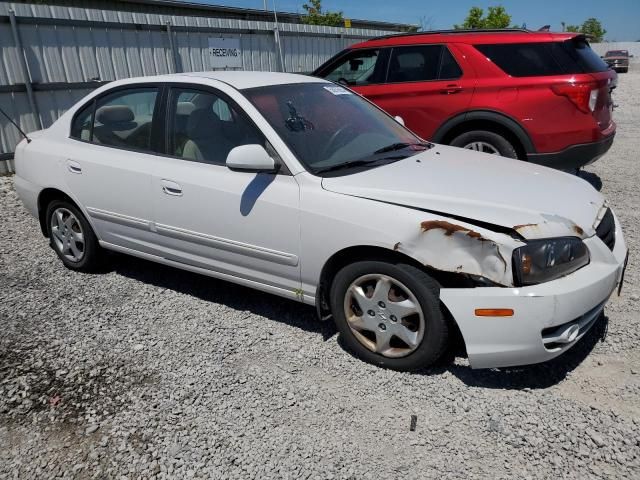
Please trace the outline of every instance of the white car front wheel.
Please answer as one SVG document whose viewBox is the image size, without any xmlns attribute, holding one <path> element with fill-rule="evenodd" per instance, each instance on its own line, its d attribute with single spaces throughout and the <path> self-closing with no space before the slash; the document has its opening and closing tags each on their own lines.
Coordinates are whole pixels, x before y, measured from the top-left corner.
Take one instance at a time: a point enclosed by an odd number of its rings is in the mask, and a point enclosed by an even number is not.
<svg viewBox="0 0 640 480">
<path fill-rule="evenodd" d="M 331 287 L 331 303 L 334 319 L 346 346 L 358 357 L 370 363 L 397 370 L 408 371 L 429 366 L 439 358 L 447 345 L 448 327 L 440 308 L 438 283 L 422 270 L 411 265 L 373 260 L 357 262 L 346 266 L 337 273 Z"/>
</svg>

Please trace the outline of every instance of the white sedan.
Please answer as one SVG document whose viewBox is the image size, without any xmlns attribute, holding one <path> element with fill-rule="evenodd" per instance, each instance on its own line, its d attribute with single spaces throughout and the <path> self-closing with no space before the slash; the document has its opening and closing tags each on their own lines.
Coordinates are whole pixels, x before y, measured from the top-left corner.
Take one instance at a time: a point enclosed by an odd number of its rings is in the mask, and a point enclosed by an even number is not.
<svg viewBox="0 0 640 480">
<path fill-rule="evenodd" d="M 64 265 L 72 270 L 89 271 L 99 264 L 105 248 L 259 289 L 316 306 L 321 319 L 333 318 L 347 347 L 362 359 L 391 369 L 410 370 L 430 365 L 442 354 L 456 325 L 463 337 L 472 368 L 528 364 L 552 359 L 574 345 L 598 319 L 606 302 L 622 280 L 627 251 L 618 220 L 599 193 L 578 177 L 527 163 L 425 142 L 368 101 L 334 83 L 299 75 L 250 72 L 208 72 L 120 80 L 99 88 L 62 115 L 49 129 L 33 133 L 16 148 L 16 189 Z"/>
</svg>

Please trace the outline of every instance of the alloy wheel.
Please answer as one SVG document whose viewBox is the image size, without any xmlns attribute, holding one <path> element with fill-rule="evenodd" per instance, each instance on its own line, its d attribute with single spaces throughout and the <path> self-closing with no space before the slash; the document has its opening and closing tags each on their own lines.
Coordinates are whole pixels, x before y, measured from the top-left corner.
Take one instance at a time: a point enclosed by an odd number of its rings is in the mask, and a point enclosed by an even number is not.
<svg viewBox="0 0 640 480">
<path fill-rule="evenodd" d="M 63 207 L 54 210 L 51 216 L 51 231 L 52 239 L 57 250 L 67 259 L 73 262 L 80 262 L 84 256 L 85 252 L 85 242 L 81 224 L 77 217 L 69 210 Z"/>
<path fill-rule="evenodd" d="M 480 141 L 475 141 L 469 143 L 462 148 L 468 149 L 485 153 L 497 155 L 500 155 L 500 153 L 496 147 L 486 142 Z"/>
</svg>

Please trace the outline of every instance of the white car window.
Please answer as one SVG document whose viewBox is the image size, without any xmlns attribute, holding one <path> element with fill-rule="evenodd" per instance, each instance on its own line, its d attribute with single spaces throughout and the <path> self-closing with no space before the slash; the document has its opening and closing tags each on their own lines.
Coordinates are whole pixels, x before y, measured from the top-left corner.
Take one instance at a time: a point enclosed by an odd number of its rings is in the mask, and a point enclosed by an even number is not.
<svg viewBox="0 0 640 480">
<path fill-rule="evenodd" d="M 245 144 L 264 143 L 261 133 L 242 115 L 238 111 L 237 107 L 230 105 L 228 101 L 209 91 L 200 91 L 189 89 L 172 88 L 169 124 L 170 126 L 169 150 L 172 155 L 189 160 L 219 165 L 224 165 L 228 154 L 232 148 Z"/>
<path fill-rule="evenodd" d="M 94 102 L 91 102 L 77 113 L 72 124 L 71 137 L 85 141 L 91 141 L 91 133 L 94 108 Z"/>
<path fill-rule="evenodd" d="M 86 141 L 103 145 L 142 151 L 152 151 L 151 138 L 153 115 L 158 95 L 158 88 L 152 87 L 121 90 L 100 98 L 86 107 L 77 114 L 72 127 L 71 136 Z"/>
<path fill-rule="evenodd" d="M 292 150 L 309 171 L 320 174 L 328 169 L 334 170 L 342 165 L 357 163 L 361 168 L 364 162 L 372 166 L 402 159 L 424 150 L 430 146 L 382 111 L 356 94 L 340 86 L 329 83 L 301 83 L 296 84 L 261 87 L 243 90 L 243 94 L 250 100 Z"/>
</svg>

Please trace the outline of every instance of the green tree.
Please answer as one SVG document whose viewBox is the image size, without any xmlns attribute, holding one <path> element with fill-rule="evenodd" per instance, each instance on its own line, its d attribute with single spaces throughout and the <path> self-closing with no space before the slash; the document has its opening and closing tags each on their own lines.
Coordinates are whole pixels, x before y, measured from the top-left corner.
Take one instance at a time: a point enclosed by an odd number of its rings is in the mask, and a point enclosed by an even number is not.
<svg viewBox="0 0 640 480">
<path fill-rule="evenodd" d="M 581 32 L 591 37 L 592 41 L 597 43 L 603 41 L 606 32 L 601 23 L 598 19 L 591 17 L 586 20 L 582 25 Z"/>
<path fill-rule="evenodd" d="M 486 17 L 483 8 L 473 6 L 470 10 L 462 25 L 454 25 L 454 29 L 493 29 L 508 28 L 511 23 L 511 17 L 503 6 L 492 6 L 488 8 L 488 11 Z"/>
<path fill-rule="evenodd" d="M 503 6 L 497 6 L 495 7 L 488 7 L 488 11 L 487 15 L 485 19 L 485 28 L 496 29 L 509 28 L 511 21 L 511 17 Z"/>
<path fill-rule="evenodd" d="M 453 27 L 456 29 L 477 29 L 484 28 L 484 11 L 482 8 L 473 6 L 470 10 L 464 22 L 460 25 L 457 24 Z"/>
<path fill-rule="evenodd" d="M 322 10 L 321 0 L 309 0 L 309 3 L 303 4 L 303 9 L 308 13 L 302 17 L 302 22 L 306 24 L 332 26 L 344 26 L 344 21 L 343 12 L 333 12 Z"/>
<path fill-rule="evenodd" d="M 584 21 L 584 22 L 581 26 L 573 25 L 566 25 L 566 31 L 570 32 L 581 33 L 589 36 L 592 41 L 596 43 L 601 42 L 604 38 L 606 31 L 603 27 L 601 23 L 598 19 L 591 17 Z"/>
</svg>

